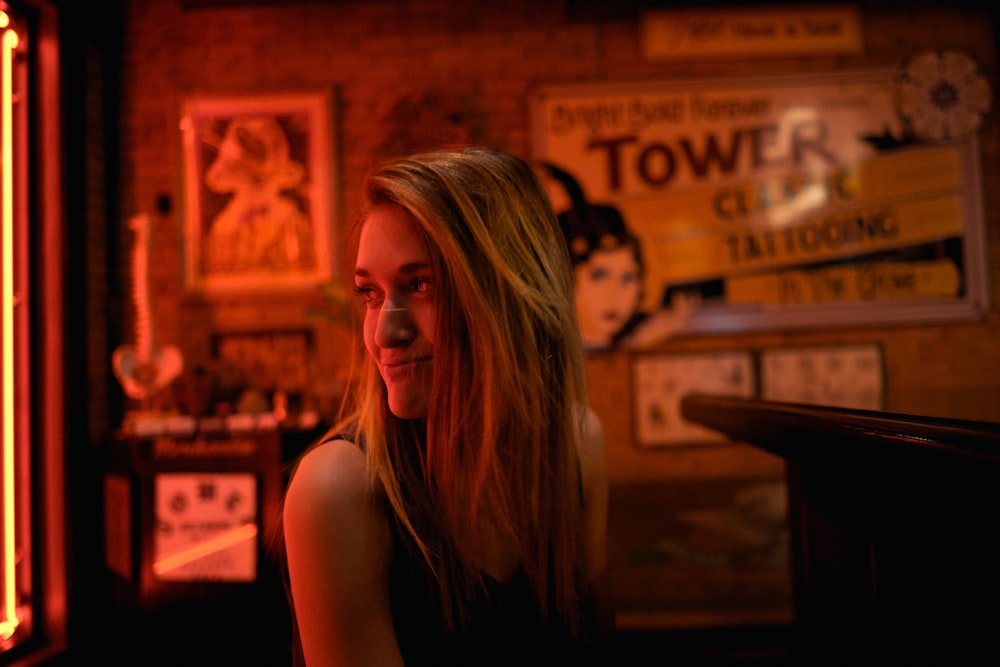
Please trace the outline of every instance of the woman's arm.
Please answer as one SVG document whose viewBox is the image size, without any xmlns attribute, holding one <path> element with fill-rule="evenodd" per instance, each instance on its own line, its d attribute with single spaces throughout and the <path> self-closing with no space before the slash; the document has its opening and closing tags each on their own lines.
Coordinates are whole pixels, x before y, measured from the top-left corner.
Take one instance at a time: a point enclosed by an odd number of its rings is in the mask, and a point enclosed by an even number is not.
<svg viewBox="0 0 1000 667">
<path fill-rule="evenodd" d="M 283 508 L 283 526 L 292 602 L 307 667 L 355 666 L 399 666 L 403 664 L 394 632 L 388 590 L 388 569 L 391 556 L 392 542 L 388 521 L 378 504 L 368 477 L 364 453 L 353 442 L 335 440 L 320 445 L 303 456 L 289 484 Z"/>
</svg>

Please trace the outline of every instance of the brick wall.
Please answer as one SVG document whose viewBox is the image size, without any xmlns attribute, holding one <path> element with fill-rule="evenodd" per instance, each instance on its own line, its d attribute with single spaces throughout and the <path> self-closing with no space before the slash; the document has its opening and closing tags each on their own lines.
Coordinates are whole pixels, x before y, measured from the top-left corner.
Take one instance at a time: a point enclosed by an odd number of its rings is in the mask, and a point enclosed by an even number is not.
<svg viewBox="0 0 1000 667">
<path fill-rule="evenodd" d="M 186 9 L 176 0 L 133 0 L 126 3 L 123 69 L 121 224 L 133 213 L 154 210 L 157 196 L 168 195 L 175 205 L 156 221 L 152 263 L 153 304 L 159 340 L 181 346 L 189 368 L 208 361 L 212 332 L 316 327 L 317 373 L 343 373 L 346 362 L 343 330 L 308 319 L 304 312 L 313 295 L 204 299 L 185 293 L 182 275 L 183 227 L 182 155 L 178 127 L 180 102 L 191 95 L 262 93 L 322 89 L 336 90 L 339 146 L 336 199 L 338 224 L 354 213 L 361 174 L 390 139 L 419 145 L 436 143 L 441 127 L 457 119 L 458 130 L 477 143 L 490 143 L 522 155 L 530 155 L 528 93 L 538 84 L 774 73 L 779 74 L 896 66 L 915 49 L 959 46 L 971 49 L 985 66 L 995 89 L 997 62 L 991 15 L 928 2 L 920 11 L 890 3 L 866 3 L 863 18 L 865 53 L 858 56 L 831 56 L 746 62 L 649 63 L 640 55 L 638 14 L 625 3 L 609 18 L 599 18 L 598 3 L 509 1 L 501 4 L 440 0 L 250 4 L 242 7 Z M 995 305 L 983 322 L 688 337 L 665 342 L 664 350 L 693 351 L 809 344 L 880 343 L 886 355 L 887 410 L 1000 422 L 1000 309 Z M 673 473 L 715 475 L 734 470 L 773 472 L 774 460 L 746 451 L 737 456 L 717 448 L 688 453 L 639 451 L 632 443 L 628 355 L 621 353 L 590 361 L 594 404 L 612 438 L 612 472 L 619 480 Z M 996 189 L 984 188 L 993 302 L 1000 288 L 1000 211 Z M 996 183 L 1000 135 L 995 108 L 983 130 L 984 184 Z M 423 101 L 425 117 L 407 128 L 398 104 L 406 99 Z M 121 280 L 127 280 L 127 234 L 123 234 Z M 401 138 L 390 131 L 406 128 Z"/>
</svg>

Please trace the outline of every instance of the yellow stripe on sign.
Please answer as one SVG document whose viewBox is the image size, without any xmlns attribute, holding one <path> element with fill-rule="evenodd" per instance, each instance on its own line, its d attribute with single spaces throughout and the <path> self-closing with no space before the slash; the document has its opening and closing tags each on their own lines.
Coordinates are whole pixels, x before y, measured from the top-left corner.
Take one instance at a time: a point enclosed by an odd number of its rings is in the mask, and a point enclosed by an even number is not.
<svg viewBox="0 0 1000 667">
<path fill-rule="evenodd" d="M 922 298 L 942 296 L 953 297 L 958 295 L 960 275 L 953 261 L 942 259 L 933 261 L 865 264 L 808 270 L 790 271 L 727 279 L 725 285 L 726 302 L 734 304 L 758 303 L 777 304 L 804 304 L 834 302 L 863 302 Z"/>
<path fill-rule="evenodd" d="M 960 155 L 956 146 L 930 149 L 908 150 L 874 158 L 856 167 L 838 166 L 821 173 L 790 174 L 746 182 L 674 190 L 653 196 L 628 198 L 618 205 L 632 229 L 641 235 L 667 238 L 676 235 L 700 235 L 724 227 L 796 224 L 804 219 L 848 208 L 879 203 L 914 200 L 957 193 L 961 187 L 961 168 Z"/>
<path fill-rule="evenodd" d="M 742 228 L 727 232 L 717 231 L 699 237 L 676 239 L 648 236 L 642 238 L 648 272 L 647 295 L 659 295 L 666 286 L 755 271 L 795 266 L 917 245 L 960 235 L 963 228 L 962 200 L 957 194 L 921 201 L 902 202 L 848 212 L 844 211 L 818 217 L 781 228 Z"/>
<path fill-rule="evenodd" d="M 891 200 L 901 200 L 924 197 L 928 193 L 939 193 L 959 190 L 962 186 L 961 156 L 957 146 L 904 150 L 877 157 L 862 164 L 857 177 L 858 201 Z"/>
</svg>

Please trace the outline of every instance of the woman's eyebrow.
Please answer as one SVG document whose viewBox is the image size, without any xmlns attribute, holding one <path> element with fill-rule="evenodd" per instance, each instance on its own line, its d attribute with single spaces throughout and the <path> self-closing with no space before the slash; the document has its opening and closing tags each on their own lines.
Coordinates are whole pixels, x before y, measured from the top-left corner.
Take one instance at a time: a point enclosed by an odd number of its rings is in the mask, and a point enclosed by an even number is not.
<svg viewBox="0 0 1000 667">
<path fill-rule="evenodd" d="M 418 261 L 405 264 L 400 267 L 400 273 L 414 273 L 419 271 L 428 269 L 430 267 L 430 263 L 425 261 Z"/>
<path fill-rule="evenodd" d="M 402 265 L 398 268 L 397 273 L 404 274 L 412 274 L 430 268 L 430 263 L 425 261 L 418 261 L 414 262 L 410 262 Z M 371 274 L 370 270 L 362 266 L 360 266 L 355 268 L 355 277 L 369 277 Z"/>
</svg>

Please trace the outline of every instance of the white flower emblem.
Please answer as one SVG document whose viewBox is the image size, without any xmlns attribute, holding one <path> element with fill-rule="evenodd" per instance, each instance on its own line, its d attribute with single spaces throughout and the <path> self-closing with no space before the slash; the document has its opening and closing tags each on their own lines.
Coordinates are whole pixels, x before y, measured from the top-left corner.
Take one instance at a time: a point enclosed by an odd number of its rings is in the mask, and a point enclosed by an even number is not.
<svg viewBox="0 0 1000 667">
<path fill-rule="evenodd" d="M 992 90 L 976 61 L 969 54 L 956 50 L 921 52 L 908 60 L 896 86 L 898 109 L 901 117 L 915 137 L 926 140 L 942 140 L 959 139 L 978 130 L 992 103 Z"/>
</svg>

